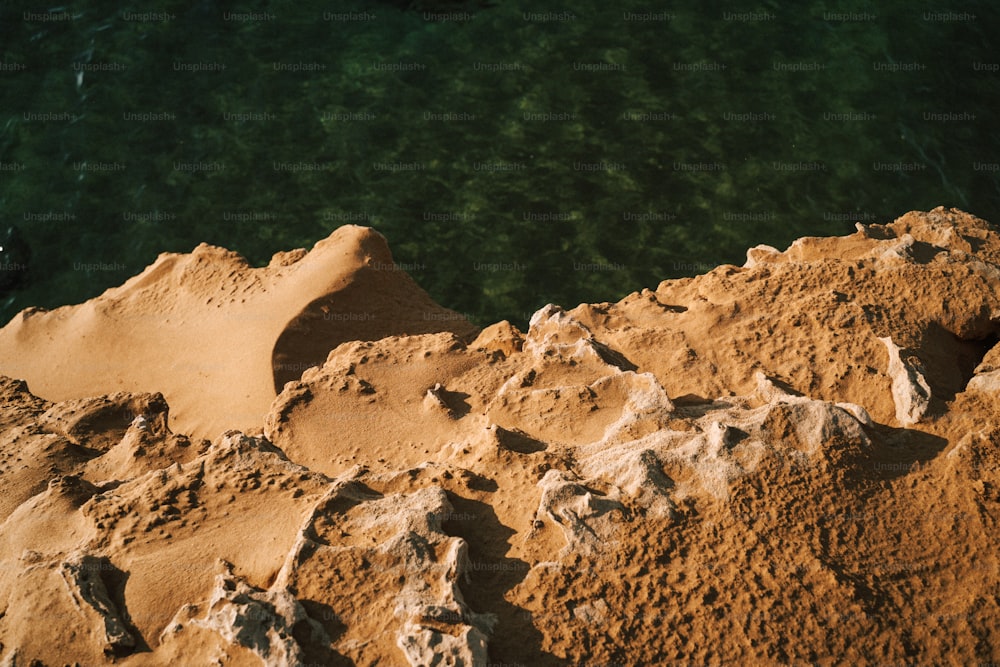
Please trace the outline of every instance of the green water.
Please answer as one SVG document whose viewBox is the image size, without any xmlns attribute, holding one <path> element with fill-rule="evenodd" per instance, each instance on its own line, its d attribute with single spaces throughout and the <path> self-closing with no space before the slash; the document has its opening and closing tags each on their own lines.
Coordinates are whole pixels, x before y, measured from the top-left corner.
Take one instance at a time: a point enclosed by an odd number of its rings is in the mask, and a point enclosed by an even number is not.
<svg viewBox="0 0 1000 667">
<path fill-rule="evenodd" d="M 505 318 L 520 325 L 543 304 L 611 300 L 668 278 L 701 273 L 720 262 L 743 263 L 746 247 L 762 243 L 783 247 L 798 236 L 850 233 L 855 221 L 886 222 L 908 210 L 951 205 L 1000 222 L 997 9 L 990 1 L 923 7 L 911 2 L 800 3 L 794 10 L 769 1 L 737 6 L 725 3 L 576 2 L 570 7 L 499 0 L 495 6 L 449 20 L 372 3 L 264 2 L 233 8 L 212 2 L 132 5 L 97 0 L 42 9 L 4 2 L 0 12 L 0 225 L 16 224 L 34 249 L 28 286 L 0 298 L 3 322 L 26 305 L 49 307 L 85 300 L 139 272 L 162 251 L 188 252 L 202 240 L 239 251 L 259 266 L 278 250 L 309 246 L 346 222 L 371 225 L 387 236 L 396 258 L 435 299 L 482 324 Z"/>
</svg>

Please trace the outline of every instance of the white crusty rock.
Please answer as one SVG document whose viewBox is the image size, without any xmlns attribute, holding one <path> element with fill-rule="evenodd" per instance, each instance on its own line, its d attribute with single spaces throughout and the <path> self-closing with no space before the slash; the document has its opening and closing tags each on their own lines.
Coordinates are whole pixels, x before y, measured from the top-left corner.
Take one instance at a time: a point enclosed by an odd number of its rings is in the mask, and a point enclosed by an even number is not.
<svg viewBox="0 0 1000 667">
<path fill-rule="evenodd" d="M 896 409 L 896 419 L 902 426 L 909 426 L 920 422 L 929 407 L 931 396 L 931 389 L 925 377 L 922 363 L 916 355 L 902 349 L 893 342 L 890 337 L 880 337 L 879 339 L 885 346 L 889 356 L 888 374 L 892 380 L 892 394 Z"/>
<path fill-rule="evenodd" d="M 578 620 L 590 625 L 600 625 L 606 622 L 609 607 L 606 601 L 602 598 L 598 598 L 591 603 L 582 604 L 573 609 L 573 616 Z"/>
<path fill-rule="evenodd" d="M 594 338 L 588 327 L 556 305 L 549 304 L 533 314 L 529 322 L 529 328 L 525 338 L 523 350 L 539 358 L 555 357 L 568 361 L 596 361 L 618 370 L 635 370 L 635 366 L 619 353 Z"/>
<path fill-rule="evenodd" d="M 675 484 L 663 471 L 663 463 L 647 437 L 640 440 L 609 446 L 602 444 L 588 446 L 580 450 L 579 469 L 589 479 L 598 480 L 610 489 L 609 498 L 631 503 L 643 509 L 647 515 L 672 519 L 677 506 L 670 496 Z"/>
<path fill-rule="evenodd" d="M 543 492 L 535 515 L 534 526 L 538 529 L 547 518 L 560 527 L 566 540 L 566 545 L 562 553 L 579 552 L 593 552 L 598 549 L 601 541 L 609 538 L 615 529 L 615 514 L 619 519 L 625 514 L 625 507 L 620 501 L 602 496 L 589 489 L 575 474 L 554 469 L 547 471 L 538 485 Z"/>
<path fill-rule="evenodd" d="M 275 581 L 302 596 L 324 595 L 333 578 L 343 579 L 343 570 L 350 568 L 351 586 L 372 585 L 378 594 L 363 611 L 350 606 L 333 610 L 345 628 L 345 635 L 336 644 L 337 649 L 354 661 L 366 662 L 376 656 L 369 643 L 385 641 L 390 635 L 411 665 L 482 665 L 486 659 L 486 641 L 494 621 L 490 615 L 474 613 L 468 608 L 458 584 L 467 579 L 469 567 L 468 547 L 463 539 L 445 535 L 440 524 L 455 512 L 442 488 L 430 486 L 405 494 L 374 494 L 360 481 L 366 471 L 358 467 L 335 481 L 306 517 L 297 539 Z"/>
<path fill-rule="evenodd" d="M 1000 392 L 1000 345 L 994 345 L 974 371 L 974 375 L 969 381 L 967 385 L 967 389 L 983 392 L 993 393 Z"/>
<path fill-rule="evenodd" d="M 443 594 L 434 604 L 427 604 L 425 592 L 405 588 L 398 598 L 396 614 L 406 619 L 399 631 L 397 643 L 412 667 L 422 667 L 426 665 L 439 665 L 451 667 L 476 667 L 488 663 L 487 638 L 495 622 L 492 617 L 473 613 L 468 609 L 458 585 L 459 580 L 466 577 L 469 565 L 468 548 L 464 540 L 454 539 L 449 544 L 441 572 L 439 586 Z"/>
<path fill-rule="evenodd" d="M 772 246 L 764 244 L 760 244 L 747 250 L 746 255 L 747 258 L 743 268 L 755 268 L 761 264 L 769 261 L 780 260 L 781 252 Z"/>
<path fill-rule="evenodd" d="M 230 643 L 247 648 L 259 657 L 264 667 L 299 667 L 305 664 L 303 653 L 294 633 L 306 626 L 316 640 L 330 642 L 321 624 L 310 618 L 296 598 L 289 591 L 280 589 L 264 590 L 253 587 L 242 578 L 233 574 L 232 564 L 223 561 L 209 600 L 202 605 L 186 605 L 180 609 L 161 637 L 161 641 L 168 641 L 184 633 L 186 626 L 197 626 L 214 632 Z"/>
<path fill-rule="evenodd" d="M 665 459 L 693 472 L 697 490 L 717 500 L 725 501 L 729 499 L 733 483 L 743 476 L 754 471 L 764 455 L 767 446 L 758 439 L 745 439 L 738 448 L 733 446 L 733 433 L 735 428 L 723 423 L 719 419 L 732 420 L 734 415 L 723 413 L 704 416 L 700 421 L 701 430 L 680 437 L 676 445 L 665 452 Z M 747 420 L 762 418 L 768 408 L 763 408 L 748 415 Z"/>
<path fill-rule="evenodd" d="M 625 371 L 596 380 L 590 387 L 598 396 L 605 397 L 615 396 L 622 405 L 620 417 L 606 427 L 602 440 L 607 443 L 633 438 L 642 431 L 657 430 L 663 427 L 674 410 L 674 406 L 663 387 L 652 373 L 636 373 L 632 371 Z"/>
<path fill-rule="evenodd" d="M 111 598 L 103 577 L 118 569 L 105 557 L 100 557 L 75 551 L 61 564 L 59 569 L 75 607 L 91 626 L 99 626 L 103 635 L 104 651 L 108 656 L 121 656 L 134 650 L 136 646 L 136 639 L 129 630 L 123 615 Z"/>
<path fill-rule="evenodd" d="M 967 386 L 968 389 L 983 392 L 995 393 L 1000 392 L 1000 370 L 980 373 L 971 378 Z"/>
<path fill-rule="evenodd" d="M 432 665 L 443 667 L 477 667 L 487 664 L 489 660 L 486 635 L 475 627 L 459 626 L 454 633 L 434 629 L 415 623 L 408 622 L 402 627 L 398 643 L 411 667 L 421 667 Z"/>
</svg>

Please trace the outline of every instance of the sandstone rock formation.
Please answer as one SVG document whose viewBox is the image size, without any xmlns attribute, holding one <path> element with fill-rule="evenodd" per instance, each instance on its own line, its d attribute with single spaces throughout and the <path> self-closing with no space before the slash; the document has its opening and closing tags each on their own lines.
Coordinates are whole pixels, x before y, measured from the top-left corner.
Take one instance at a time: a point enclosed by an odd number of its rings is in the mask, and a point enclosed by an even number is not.
<svg viewBox="0 0 1000 667">
<path fill-rule="evenodd" d="M 27 380 L 35 393 L 50 400 L 89 397 L 118 391 L 163 393 L 172 408 L 172 429 L 199 437 L 213 438 L 229 428 L 248 430 L 258 428 L 273 399 L 288 380 L 297 379 L 306 368 L 323 363 L 328 351 L 345 341 L 378 339 L 387 335 L 450 331 L 464 337 L 476 331 L 461 315 L 438 306 L 404 272 L 397 270 L 384 238 L 370 229 L 346 224 L 307 253 L 303 249 L 275 254 L 268 267 L 252 268 L 236 253 L 203 244 L 187 255 L 165 253 L 139 275 L 83 305 L 49 310 L 27 309 L 0 331 L 0 373 Z"/>
<path fill-rule="evenodd" d="M 458 319 L 454 329 L 323 325 L 322 307 L 341 302 L 384 304 L 380 317 L 436 307 L 398 272 L 371 273 L 367 261 L 392 262 L 374 233 L 350 227 L 288 264 L 250 270 L 222 250 L 164 259 L 124 286 L 82 306 L 20 316 L 0 332 L 0 449 L 0 664 L 47 664 L 399 665 L 751 664 L 974 664 L 1000 661 L 1000 528 L 1000 235 L 985 221 L 941 207 L 837 238 L 802 238 L 784 252 L 762 246 L 748 251 L 748 262 L 630 294 L 618 303 L 540 308 L 524 333 L 504 321 L 477 333 Z M 245 294 L 277 309 L 294 266 L 312 266 L 342 242 L 353 249 L 319 273 L 340 276 L 296 300 L 276 321 L 244 323 L 254 345 L 211 344 L 213 360 L 243 377 L 170 380 L 175 356 L 220 324 L 191 295 Z M 78 379 L 112 348 L 130 315 L 153 312 L 140 295 L 174 307 L 171 316 L 199 331 L 149 331 L 141 366 Z M 281 385 L 267 407 L 240 432 L 218 416 L 235 392 L 242 405 L 260 405 L 278 366 L 306 339 L 319 361 Z M 236 295 L 219 312 L 244 313 Z M 184 420 L 170 416 L 177 403 L 190 411 Z"/>
</svg>

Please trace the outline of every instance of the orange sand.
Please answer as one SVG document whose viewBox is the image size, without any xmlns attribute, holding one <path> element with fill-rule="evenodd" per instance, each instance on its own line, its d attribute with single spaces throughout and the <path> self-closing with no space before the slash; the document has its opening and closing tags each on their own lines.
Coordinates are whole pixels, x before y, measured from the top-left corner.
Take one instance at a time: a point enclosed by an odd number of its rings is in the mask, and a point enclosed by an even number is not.
<svg viewBox="0 0 1000 667">
<path fill-rule="evenodd" d="M 632 294 L 616 303 L 541 308 L 525 333 L 502 321 L 479 332 L 457 314 L 439 307 L 394 264 L 383 237 L 366 228 L 343 226 L 309 252 L 279 253 L 266 268 L 252 269 L 237 254 L 203 245 L 188 255 L 163 255 L 142 274 L 82 305 L 20 313 L 0 337 L 0 664 L 255 665 L 970 664 L 1000 662 L 1000 529 L 1000 236 L 986 221 L 942 207 L 840 238 L 802 238 L 786 250 L 749 249 L 747 262 Z"/>
</svg>

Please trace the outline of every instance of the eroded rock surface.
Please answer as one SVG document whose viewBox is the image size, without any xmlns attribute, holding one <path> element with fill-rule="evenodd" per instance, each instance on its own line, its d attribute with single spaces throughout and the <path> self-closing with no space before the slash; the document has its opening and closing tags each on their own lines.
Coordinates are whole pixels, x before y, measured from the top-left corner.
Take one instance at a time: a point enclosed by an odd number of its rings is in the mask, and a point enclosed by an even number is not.
<svg viewBox="0 0 1000 667">
<path fill-rule="evenodd" d="M 836 238 L 801 238 L 784 251 L 762 246 L 748 251 L 748 262 L 630 294 L 618 303 L 539 308 L 525 333 L 504 322 L 479 332 L 325 329 L 322 312 L 338 312 L 330 289 L 280 334 L 288 342 L 309 339 L 317 363 L 285 382 L 253 427 L 211 436 L 174 432 L 172 395 L 154 385 L 46 401 L 34 395 L 32 382 L 0 377 L 0 660 L 10 664 L 102 664 L 345 665 L 786 664 L 980 664 L 1000 661 L 1000 523 L 1000 235 L 984 221 L 954 210 L 934 209 Z M 227 254 L 203 249 L 190 258 L 162 260 L 128 289 L 167 289 L 157 276 L 178 273 L 179 290 L 206 296 L 245 288 L 248 271 Z M 171 389 L 195 424 L 221 407 L 183 389 L 200 381 L 191 376 Z M 356 297 L 392 305 L 395 277 L 343 287 Z M 345 261 L 380 260 L 383 251 L 364 231 L 350 231 L 360 241 Z M 28 312 L 0 337 L 17 334 L 19 350 L 31 350 L 34 340 Z M 290 273 L 307 255 L 291 253 L 272 262 L 275 275 Z M 45 317 L 68 322 L 101 302 Z M 0 343 L 0 370 L 19 366 Z"/>
</svg>

